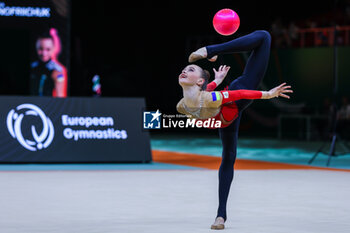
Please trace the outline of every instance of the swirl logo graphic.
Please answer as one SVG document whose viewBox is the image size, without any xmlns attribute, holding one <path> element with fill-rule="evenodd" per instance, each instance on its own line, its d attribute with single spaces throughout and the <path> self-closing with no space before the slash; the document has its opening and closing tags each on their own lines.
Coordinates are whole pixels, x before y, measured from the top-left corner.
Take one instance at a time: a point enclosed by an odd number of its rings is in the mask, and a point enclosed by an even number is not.
<svg viewBox="0 0 350 233">
<path fill-rule="evenodd" d="M 43 149 L 48 147 L 51 143 L 53 139 L 54 135 L 54 129 L 53 125 L 51 121 L 44 113 L 40 108 L 32 104 L 24 104 L 17 106 L 16 110 L 14 109 L 10 110 L 7 116 L 7 124 L 8 130 L 12 137 L 17 139 L 20 144 L 27 149 L 31 151 L 35 151 Z M 40 135 L 37 131 L 34 125 L 31 125 L 31 133 L 33 137 L 34 141 L 29 139 L 25 139 L 22 133 L 22 121 L 25 116 L 36 116 L 40 117 L 43 126 Z M 25 113 L 17 113 L 16 111 L 21 111 Z"/>
</svg>

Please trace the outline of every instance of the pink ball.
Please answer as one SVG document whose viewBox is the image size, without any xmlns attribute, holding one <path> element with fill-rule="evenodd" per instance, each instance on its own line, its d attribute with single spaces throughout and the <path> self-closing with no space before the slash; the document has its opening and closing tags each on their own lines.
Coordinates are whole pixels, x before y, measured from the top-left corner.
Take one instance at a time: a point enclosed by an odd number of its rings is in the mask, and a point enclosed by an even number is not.
<svg viewBox="0 0 350 233">
<path fill-rule="evenodd" d="M 214 28 L 219 34 L 224 35 L 226 36 L 231 35 L 237 31 L 240 25 L 240 20 L 238 14 L 234 11 L 230 9 L 222 9 L 216 13 L 213 19 L 213 24 Z"/>
</svg>

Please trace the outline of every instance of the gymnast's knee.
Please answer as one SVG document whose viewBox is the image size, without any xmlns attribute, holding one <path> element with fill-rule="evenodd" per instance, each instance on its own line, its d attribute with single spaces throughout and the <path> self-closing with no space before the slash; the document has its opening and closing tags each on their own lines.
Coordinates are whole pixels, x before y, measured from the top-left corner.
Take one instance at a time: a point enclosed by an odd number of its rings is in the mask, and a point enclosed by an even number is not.
<svg viewBox="0 0 350 233">
<path fill-rule="evenodd" d="M 256 30 L 254 33 L 262 39 L 262 40 L 271 41 L 271 36 L 269 32 L 265 30 Z"/>
</svg>

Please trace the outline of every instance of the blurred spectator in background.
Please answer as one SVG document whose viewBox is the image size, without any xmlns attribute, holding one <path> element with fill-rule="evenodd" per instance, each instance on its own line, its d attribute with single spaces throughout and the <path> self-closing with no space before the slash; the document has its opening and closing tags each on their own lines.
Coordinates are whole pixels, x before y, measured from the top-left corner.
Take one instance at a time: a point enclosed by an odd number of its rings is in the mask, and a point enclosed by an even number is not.
<svg viewBox="0 0 350 233">
<path fill-rule="evenodd" d="M 315 46 L 321 47 L 324 46 L 328 46 L 329 44 L 329 32 L 327 31 L 321 31 L 323 32 L 318 32 L 316 36 L 317 36 L 315 42 Z"/>
<path fill-rule="evenodd" d="M 349 102 L 348 97 L 344 96 L 342 98 L 342 103 L 340 108 L 338 114 L 339 119 L 348 119 L 349 121 L 350 117 L 350 106 Z"/>
<path fill-rule="evenodd" d="M 55 59 L 53 59 L 56 55 L 57 46 L 55 45 L 55 41 L 49 31 L 40 35 L 37 39 L 35 44 L 36 48 L 37 56 L 38 60 L 33 62 L 31 65 L 30 90 L 31 95 L 42 96 L 50 96 L 65 97 L 64 88 L 64 82 L 65 78 L 64 71 L 65 68 Z"/>
<path fill-rule="evenodd" d="M 305 24 L 306 24 L 306 28 L 316 28 L 317 26 L 317 25 L 316 21 L 315 21 L 311 19 L 306 19 Z"/>
<path fill-rule="evenodd" d="M 338 8 L 335 18 L 334 15 L 334 11 L 325 12 L 321 14 L 295 21 L 284 22 L 289 26 L 284 26 L 281 18 L 277 18 L 272 22 L 270 30 L 273 40 L 273 47 L 277 48 L 294 47 L 302 46 L 305 47 L 315 47 L 332 46 L 334 41 L 333 38 L 333 31 L 334 23 L 335 21 L 338 27 L 344 27 L 338 30 L 337 39 L 337 45 L 347 45 L 350 43 L 348 34 L 350 29 L 345 29 L 344 26 L 350 26 L 350 0 L 344 0 L 343 4 Z M 300 29 L 304 29 L 301 32 Z"/>
<path fill-rule="evenodd" d="M 350 106 L 349 102 L 348 97 L 344 96 L 342 98 L 342 103 L 338 112 L 338 128 L 340 135 L 344 138 L 349 139 L 350 137 Z"/>
<path fill-rule="evenodd" d="M 299 38 L 298 30 L 300 29 L 298 27 L 293 20 L 289 24 L 287 31 L 288 33 L 287 39 L 287 43 L 289 47 L 298 45 L 297 44 L 297 42 Z"/>
<path fill-rule="evenodd" d="M 273 40 L 273 46 L 277 48 L 282 48 L 287 46 L 288 36 L 287 30 L 283 27 L 282 20 L 279 18 L 277 18 L 272 24 L 270 29 Z"/>
</svg>

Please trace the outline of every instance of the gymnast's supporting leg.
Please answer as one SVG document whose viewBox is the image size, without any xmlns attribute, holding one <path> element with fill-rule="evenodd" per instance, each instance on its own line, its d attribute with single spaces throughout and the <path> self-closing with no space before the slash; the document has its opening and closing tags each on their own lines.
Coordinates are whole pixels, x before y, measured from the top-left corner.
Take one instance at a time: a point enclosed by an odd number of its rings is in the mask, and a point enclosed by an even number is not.
<svg viewBox="0 0 350 233">
<path fill-rule="evenodd" d="M 255 31 L 255 32 L 223 44 L 208 46 L 206 47 L 208 52 L 208 58 L 218 54 L 227 53 L 239 52 L 253 50 L 248 60 L 242 76 L 233 81 L 229 86 L 229 90 L 246 89 L 257 89 L 266 71 L 269 58 L 271 38 L 268 32 L 264 31 Z M 240 110 L 240 115 L 229 127 L 220 129 L 219 132 L 223 147 L 222 158 L 222 162 L 219 171 L 219 205 L 217 217 L 223 217 L 226 221 L 226 208 L 230 187 L 233 179 L 234 169 L 233 167 L 236 157 L 238 134 L 240 119 L 242 112 L 252 101 L 250 100 L 240 100 L 235 102 Z"/>
<path fill-rule="evenodd" d="M 231 184 L 233 179 L 234 171 L 234 165 L 236 158 L 236 154 L 238 134 L 239 126 L 241 115 L 241 113 L 236 120 L 228 127 L 219 129 L 219 133 L 222 143 L 223 148 L 222 155 L 222 159 L 219 171 L 219 205 L 217 213 L 217 217 L 223 217 L 225 221 L 227 217 L 226 214 L 226 209 L 227 201 Z"/>
</svg>

